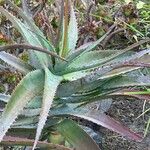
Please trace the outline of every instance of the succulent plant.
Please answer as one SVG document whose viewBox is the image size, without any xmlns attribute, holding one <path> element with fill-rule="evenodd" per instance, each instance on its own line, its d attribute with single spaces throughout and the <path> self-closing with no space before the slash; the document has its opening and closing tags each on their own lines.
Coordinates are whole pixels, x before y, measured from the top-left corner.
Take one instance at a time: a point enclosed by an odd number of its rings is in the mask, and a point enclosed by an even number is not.
<svg viewBox="0 0 150 150">
<path fill-rule="evenodd" d="M 66 0 L 63 11 L 64 14 L 62 20 L 61 32 L 56 46 L 53 45 L 51 41 L 48 41 L 39 28 L 35 25 L 34 20 L 11 2 L 8 0 L 7 1 L 14 9 L 18 14 L 19 17 L 16 17 L 0 6 L 0 12 L 10 20 L 15 28 L 19 31 L 25 40 L 26 43 L 0 46 L 0 59 L 12 66 L 22 73 L 24 77 L 14 90 L 11 96 L 2 94 L 0 96 L 0 100 L 6 105 L 2 109 L 0 120 L 0 141 L 5 142 L 5 136 L 8 130 L 8 135 L 18 136 L 31 134 L 36 135 L 33 148 L 34 150 L 37 144 L 42 132 L 49 130 L 52 127 L 62 134 L 77 150 L 98 150 L 99 148 L 86 132 L 72 120 L 66 119 L 66 117 L 70 116 L 84 119 L 91 122 L 101 125 L 131 139 L 140 141 L 142 137 L 103 113 L 98 109 L 92 109 L 86 105 L 93 102 L 111 98 L 117 95 L 123 95 L 130 96 L 130 94 L 125 94 L 123 90 L 129 87 L 137 87 L 150 86 L 150 77 L 148 74 L 144 76 L 139 74 L 139 70 L 144 67 L 149 67 L 149 63 L 150 59 L 145 59 L 145 55 L 149 55 L 150 49 L 134 51 L 130 49 L 138 46 L 136 44 L 122 50 L 95 50 L 99 43 L 106 37 L 108 33 L 106 34 L 96 41 L 88 43 L 76 48 L 78 37 L 78 27 L 74 9 L 71 1 Z M 4 51 L 19 48 L 29 49 L 29 61 L 25 62 L 14 56 Z M 150 39 L 142 40 L 141 44 L 150 41 Z M 31 145 L 32 141 L 28 141 L 28 145 Z M 68 7 L 70 7 L 70 18 L 69 15 L 69 11 Z"/>
</svg>

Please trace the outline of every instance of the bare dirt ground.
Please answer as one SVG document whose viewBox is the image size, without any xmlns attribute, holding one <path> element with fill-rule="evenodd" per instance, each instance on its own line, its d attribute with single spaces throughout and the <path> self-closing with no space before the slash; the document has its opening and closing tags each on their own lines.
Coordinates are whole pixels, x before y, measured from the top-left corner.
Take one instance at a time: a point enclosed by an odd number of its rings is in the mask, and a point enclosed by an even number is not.
<svg viewBox="0 0 150 150">
<path fill-rule="evenodd" d="M 118 99 L 114 100 L 112 105 L 107 113 L 112 117 L 116 119 L 129 127 L 133 130 L 139 133 L 143 133 L 144 132 L 146 123 L 148 119 L 149 114 L 148 113 L 141 117 L 137 119 L 136 118 L 142 113 L 144 101 L 138 100 L 131 100 L 125 99 L 123 100 Z M 103 135 L 102 146 L 103 150 L 150 150 L 150 134 L 149 132 L 145 138 L 144 138 L 142 142 L 135 142 L 124 138 L 109 130 L 102 128 L 99 130 L 101 131 Z M 146 107 L 145 109 L 150 107 L 150 103 L 146 103 Z"/>
</svg>

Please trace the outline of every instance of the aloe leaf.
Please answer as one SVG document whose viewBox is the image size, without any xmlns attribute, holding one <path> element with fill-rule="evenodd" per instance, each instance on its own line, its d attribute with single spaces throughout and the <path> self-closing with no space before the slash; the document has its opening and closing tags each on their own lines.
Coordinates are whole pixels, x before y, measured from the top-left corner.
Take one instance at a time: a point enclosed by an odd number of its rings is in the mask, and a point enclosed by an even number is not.
<svg viewBox="0 0 150 150">
<path fill-rule="evenodd" d="M 72 54 L 68 56 L 67 61 L 68 59 L 68 63 L 66 64 L 67 63 L 62 63 L 58 65 L 60 66 L 56 66 L 56 70 L 61 71 L 62 66 L 63 67 L 66 67 L 70 65 L 72 62 L 76 61 L 76 59 L 81 58 L 83 54 L 88 52 L 94 49 L 99 43 L 99 40 L 101 42 L 105 37 L 107 35 L 105 35 L 97 41 L 93 42 L 90 42 L 83 45 L 78 48 L 73 52 L 75 53 L 72 53 Z"/>
<path fill-rule="evenodd" d="M 51 73 L 48 68 L 45 68 L 45 78 L 44 91 L 41 110 L 38 126 L 37 129 L 37 131 L 34 144 L 33 149 L 34 150 L 41 134 L 43 128 L 47 119 L 48 114 L 52 104 L 57 88 L 60 83 L 62 79 L 62 77 L 56 76 Z"/>
<path fill-rule="evenodd" d="M 21 130 L 22 128 L 22 130 L 29 129 L 33 129 L 35 130 L 35 134 L 33 138 L 34 138 L 36 134 L 36 130 L 38 125 L 39 116 L 37 115 L 35 116 L 30 117 L 26 117 L 22 116 L 24 117 L 19 117 L 13 125 L 11 129 L 9 130 L 11 131 L 19 129 Z M 58 118 L 54 117 L 49 117 L 47 121 L 43 130 L 45 129 L 46 130 L 51 127 L 57 125 L 60 120 L 60 118 L 56 117 Z"/>
<path fill-rule="evenodd" d="M 18 85 L 13 93 L 4 110 L 1 117 L 0 118 L 0 125 L 1 123 L 0 130 L 0 141 L 2 140 L 7 131 L 24 108 L 30 100 L 31 100 L 39 93 L 43 90 L 43 86 L 44 76 L 42 71 L 38 70 L 36 71 L 34 71 L 27 74 Z"/>
<path fill-rule="evenodd" d="M 62 32 L 63 30 L 62 34 L 62 38 L 61 36 L 62 39 L 62 42 L 60 42 L 60 49 L 61 47 L 60 52 L 60 56 L 62 57 L 66 57 L 68 52 L 68 29 L 69 15 L 69 0 L 65 0 L 67 1 L 63 1 L 64 9 L 63 25 L 62 23 L 63 26 L 62 29 L 63 27 Z"/>
<path fill-rule="evenodd" d="M 20 115 L 28 117 L 33 117 L 39 115 L 40 115 L 41 109 L 42 111 L 41 106 L 38 108 L 34 108 L 26 109 L 26 108 L 22 111 L 21 111 Z"/>
<path fill-rule="evenodd" d="M 100 149 L 97 145 L 87 133 L 74 122 L 70 120 L 66 119 L 64 120 L 58 124 L 57 129 L 67 140 L 69 143 L 73 145 L 73 149 L 74 148 L 77 150 L 100 150 Z"/>
<path fill-rule="evenodd" d="M 108 94 L 114 93 L 115 90 L 121 89 L 125 89 L 128 87 L 134 87 L 136 86 L 141 87 L 146 86 L 150 86 L 150 78 L 147 74 L 147 76 L 144 76 L 136 75 L 131 72 L 130 73 L 118 76 L 113 77 L 106 79 L 99 79 L 92 82 L 87 81 L 87 82 L 83 80 L 83 81 L 78 80 L 71 82 L 62 84 L 59 88 L 57 94 L 57 96 L 61 98 L 63 103 L 65 103 L 70 102 L 68 103 L 77 102 L 88 102 L 95 101 L 99 98 L 103 98 L 108 96 Z M 64 100 L 63 98 L 64 96 Z"/>
<path fill-rule="evenodd" d="M 31 49 L 35 51 L 41 52 L 55 57 L 60 59 L 64 61 L 67 61 L 63 58 L 62 58 L 54 52 L 48 51 L 47 49 L 40 47 L 35 46 L 28 44 L 12 44 L 10 45 L 0 46 L 0 52 L 3 51 L 5 51 L 9 49 L 13 49 L 22 48 L 27 50 Z"/>
<path fill-rule="evenodd" d="M 10 97 L 10 95 L 2 94 L 0 92 L 0 101 L 2 101 L 6 103 L 9 101 Z"/>
<path fill-rule="evenodd" d="M 73 61 L 73 60 L 78 58 L 79 57 L 83 54 L 94 49 L 94 47 L 95 49 L 97 45 L 98 46 L 108 35 L 112 30 L 114 28 L 110 29 L 109 31 L 96 41 L 87 43 L 83 45 L 76 49 L 76 51 L 74 51 L 74 53 L 68 57 L 69 62 Z"/>
<path fill-rule="evenodd" d="M 36 125 L 38 122 L 38 116 L 27 117 L 23 116 L 24 117 L 19 117 L 14 123 L 11 129 L 22 128 L 26 126 L 26 127 L 29 126 L 30 126 L 30 129 L 35 127 L 36 129 L 37 125 Z M 34 123 L 34 127 L 33 125 Z"/>
<path fill-rule="evenodd" d="M 79 93 L 83 93 L 94 90 L 95 89 L 101 89 L 102 87 L 106 87 L 111 88 L 111 86 L 110 87 L 111 81 L 114 85 L 112 86 L 116 86 L 116 88 L 119 88 L 119 87 L 124 88 L 130 86 L 136 86 L 136 85 L 140 86 L 144 85 L 148 85 L 148 82 L 146 82 L 146 79 L 150 78 L 148 77 L 143 77 L 140 75 L 135 75 L 140 70 L 137 70 L 135 74 L 133 75 L 132 74 L 134 70 L 139 69 L 135 66 L 135 68 L 133 63 L 133 68 L 129 68 L 127 67 L 122 69 L 122 71 L 120 67 L 118 71 L 111 66 L 108 66 L 108 68 L 102 68 L 99 73 L 99 79 L 98 77 L 95 81 L 94 79 L 93 81 L 94 77 L 93 75 L 93 79 L 91 78 L 92 81 L 86 80 L 86 77 L 82 79 L 75 80 L 76 79 L 82 77 L 79 75 L 84 75 L 82 76 L 83 78 L 86 73 L 87 72 L 82 71 L 82 74 L 78 74 L 78 77 L 77 74 L 79 72 L 75 72 L 76 74 L 73 73 L 65 75 L 65 79 L 69 78 L 72 82 L 68 82 L 61 84 L 61 85 L 58 90 L 58 97 L 66 97 L 79 92 Z M 110 71 L 112 71 L 108 74 L 106 73 Z M 119 76 L 120 74 L 120 77 L 119 78 L 116 76 Z M 137 82 L 136 78 L 139 79 Z M 113 68 L 114 70 L 114 72 L 113 73 Z M 127 83 L 123 82 L 126 81 Z M 121 76 L 123 74 L 125 75 Z M 142 80 L 140 79 L 141 77 L 142 79 Z M 115 80 L 115 82 L 112 81 Z M 116 89 L 114 88 L 112 88 L 112 89 Z M 77 76 L 72 76 L 75 75 Z M 108 82 L 108 87 L 107 85 Z M 75 81 L 73 81 L 74 79 Z M 128 72 L 130 73 L 127 73 Z"/>
<path fill-rule="evenodd" d="M 42 104 L 42 96 L 37 96 L 33 98 L 32 101 L 29 102 L 25 108 L 32 108 L 33 109 L 40 108 Z M 9 95 L 4 94 L 0 93 L 0 101 L 7 103 L 8 103 L 9 99 L 10 101 L 11 96 Z"/>
<path fill-rule="evenodd" d="M 75 50 L 76 44 L 77 44 L 78 36 L 78 26 L 75 14 L 74 9 L 72 5 L 72 2 L 70 6 L 71 7 L 70 18 L 70 20 L 68 30 L 68 49 L 69 53 L 74 50 Z"/>
<path fill-rule="evenodd" d="M 136 59 L 138 59 L 146 54 L 150 53 L 150 49 L 146 49 L 136 53 L 134 52 L 119 51 L 119 50 L 114 52 L 108 51 L 107 51 L 108 53 L 107 54 L 103 52 L 104 53 L 97 51 L 93 51 L 85 53 L 79 57 L 70 62 L 69 61 L 66 65 L 66 71 L 65 73 L 73 71 L 78 71 L 83 70 L 100 66 L 104 64 L 109 64 L 114 65 L 112 64 L 126 62 Z"/>
<path fill-rule="evenodd" d="M 0 52 L 0 59 L 7 63 L 8 64 L 12 66 L 21 72 L 21 73 L 26 74 L 33 70 L 33 68 L 31 66 L 20 59 L 19 59 L 16 57 L 12 55 L 5 52 Z"/>
<path fill-rule="evenodd" d="M 119 76 L 115 78 L 110 79 L 110 80 L 103 85 L 102 86 L 103 89 L 107 89 L 107 90 L 111 89 L 124 88 L 128 87 L 141 86 L 141 87 L 144 86 L 150 86 L 150 76 L 146 75 L 148 76 L 142 76 L 132 75 L 132 74 L 130 75 L 126 74 L 128 75 Z"/>
<path fill-rule="evenodd" d="M 140 135 L 134 132 L 127 127 L 122 124 L 114 119 L 110 117 L 98 110 L 94 110 L 87 106 L 78 107 L 79 104 L 71 104 L 69 105 L 65 105 L 60 108 L 55 109 L 53 113 L 57 116 L 58 114 L 58 116 L 70 115 L 75 117 L 84 119 L 90 122 L 92 122 L 96 124 L 104 127 L 117 133 L 118 133 L 123 136 L 130 139 L 138 141 L 141 141 L 143 137 Z M 74 134 L 77 132 L 73 132 Z M 79 136 L 79 140 L 81 140 L 80 138 Z M 91 106 L 90 104 L 89 106 Z M 66 131 L 68 131 L 67 129 Z"/>
<path fill-rule="evenodd" d="M 92 51 L 85 53 L 80 57 L 79 57 L 76 59 L 75 59 L 67 64 L 65 70 L 67 71 L 65 72 L 78 71 L 83 70 L 96 67 L 108 62 L 116 58 L 121 54 L 122 54 L 123 51 L 115 50 L 106 50 L 105 52 L 103 51 Z"/>
<path fill-rule="evenodd" d="M 78 59 L 82 57 L 82 54 L 83 56 L 85 52 L 86 54 L 89 50 L 90 51 L 96 47 L 99 43 L 100 42 L 104 39 L 105 39 L 105 38 L 109 32 L 107 33 L 98 40 L 94 42 L 87 43 L 76 49 L 76 51 L 71 55 L 67 58 L 68 62 L 67 64 L 65 63 L 61 63 L 61 65 L 57 66 L 56 65 L 56 70 L 60 71 L 58 72 L 62 71 L 61 69 L 62 67 L 66 67 L 72 63 L 73 62 L 77 60 L 75 59 Z M 120 56 L 133 49 L 134 48 L 135 48 L 141 44 L 141 45 L 145 43 L 150 41 L 149 37 L 148 39 L 142 40 L 137 43 L 136 43 L 132 45 L 131 45 L 123 50 L 122 49 L 122 53 L 120 53 Z"/>
<path fill-rule="evenodd" d="M 28 26 L 21 22 L 21 21 L 11 14 L 1 6 L 0 7 L 0 12 L 8 18 L 19 31 L 22 35 L 29 43 L 33 45 L 38 46 L 38 45 L 41 46 L 40 42 L 38 40 L 33 33 L 29 30 L 30 28 Z"/>
<path fill-rule="evenodd" d="M 117 68 L 107 73 L 103 76 L 98 79 L 106 79 L 112 77 L 113 77 L 124 74 L 129 72 L 133 72 L 132 71 L 140 69 L 142 67 L 138 67 L 134 66 L 134 65 L 133 63 L 132 67 L 124 67 L 122 66 L 121 68 Z"/>
<path fill-rule="evenodd" d="M 83 114 L 80 115 L 76 114 L 75 116 L 79 117 L 92 122 L 102 126 L 117 133 L 118 133 L 123 136 L 136 141 L 141 141 L 143 137 L 140 135 L 132 131 L 131 130 L 120 123 L 112 118 L 108 116 L 103 113 L 97 113 L 96 111 L 92 111 L 89 113 L 85 114 L 81 115 Z"/>
<path fill-rule="evenodd" d="M 101 79 L 105 76 L 105 74 L 117 68 L 121 68 L 123 66 L 124 68 L 124 64 L 127 62 L 131 62 L 130 61 L 136 60 L 149 53 L 150 53 L 150 49 L 147 49 L 143 50 L 139 52 L 135 53 L 130 56 L 125 57 L 127 58 L 121 58 L 123 59 L 118 58 L 111 64 L 112 63 L 104 65 L 103 65 L 99 67 L 95 68 L 94 67 L 92 72 L 92 68 L 90 71 L 91 73 L 92 74 L 88 75 L 89 72 L 88 72 L 86 77 L 84 78 L 86 81 L 93 82 L 94 80 Z M 134 68 L 137 69 L 137 67 Z"/>
<path fill-rule="evenodd" d="M 27 25 L 21 22 L 21 21 L 11 14 L 6 10 L 2 7 L 0 5 L 0 12 L 8 18 L 19 31 L 28 43 L 29 43 L 34 46 L 42 46 L 40 42 L 36 36 L 31 30 L 30 32 L 30 27 Z M 35 68 L 40 68 L 46 65 L 47 66 L 51 65 L 50 64 L 50 60 L 51 60 L 49 56 L 40 52 L 36 52 L 32 51 L 30 54 L 31 60 L 30 60 L 32 64 Z"/>
<path fill-rule="evenodd" d="M 42 45 L 44 47 L 48 49 L 49 50 L 54 50 L 54 48 L 46 38 L 42 32 L 40 30 L 35 24 L 33 19 L 29 16 L 26 15 L 28 14 L 26 14 L 17 6 L 9 0 L 6 0 L 6 1 L 9 5 L 13 7 L 18 14 L 20 16 L 24 19 L 26 23 L 30 28 L 32 30 L 28 30 L 30 31 L 35 35 Z"/>
<path fill-rule="evenodd" d="M 64 80 L 69 81 L 74 81 L 85 77 L 91 74 L 92 73 L 91 69 L 87 69 L 87 70 L 76 71 L 71 73 L 67 73 L 63 75 Z"/>
<path fill-rule="evenodd" d="M 111 74 L 109 75 L 107 75 L 107 73 L 108 73 L 113 70 L 119 68 L 124 67 L 123 65 L 128 62 L 135 60 L 136 60 L 142 57 L 146 54 L 150 52 L 150 49 L 146 49 L 136 53 L 130 52 L 126 53 L 122 51 L 115 54 L 113 54 L 103 59 L 99 62 L 98 61 L 98 56 L 96 57 L 95 55 L 95 61 L 93 60 L 91 60 L 91 65 L 88 70 L 88 63 L 81 62 L 79 61 L 81 63 L 78 63 L 78 61 L 74 64 L 73 62 L 72 67 L 70 66 L 64 70 L 63 70 L 62 74 L 64 74 L 64 79 L 66 80 L 73 81 L 82 78 L 90 78 L 90 80 L 96 79 L 97 77 L 102 79 L 112 76 Z M 126 68 L 120 72 L 114 74 L 114 75 L 118 75 L 124 73 L 122 72 L 126 72 L 138 69 L 137 65 L 136 67 L 132 68 Z M 101 57 L 103 56 L 99 55 L 100 58 L 103 58 Z M 86 55 L 89 57 L 91 56 Z M 77 69 L 80 68 L 79 70 Z M 80 67 L 81 65 L 81 69 Z M 106 77 L 105 76 L 106 73 Z M 133 65 L 134 67 L 134 64 Z"/>
<path fill-rule="evenodd" d="M 125 66 L 120 68 L 117 68 L 105 74 L 106 75 L 100 78 L 102 79 L 112 77 L 116 75 L 119 75 L 124 74 L 128 72 L 133 71 L 137 69 L 143 68 L 145 64 L 145 67 L 149 67 L 150 65 L 150 58 L 149 60 L 150 56 L 149 55 L 145 55 L 139 59 L 132 60 L 134 61 L 131 63 L 131 64 L 129 63 L 131 62 L 127 63 L 127 66 L 125 63 Z M 131 65 L 128 65 L 128 64 L 130 64 Z"/>
<path fill-rule="evenodd" d="M 6 67 L 4 65 L 0 64 L 0 70 L 2 71 L 6 70 Z"/>
<path fill-rule="evenodd" d="M 42 96 L 38 95 L 40 96 L 37 96 L 31 101 L 27 104 L 26 108 L 34 108 L 32 109 L 40 108 L 42 105 Z"/>
</svg>

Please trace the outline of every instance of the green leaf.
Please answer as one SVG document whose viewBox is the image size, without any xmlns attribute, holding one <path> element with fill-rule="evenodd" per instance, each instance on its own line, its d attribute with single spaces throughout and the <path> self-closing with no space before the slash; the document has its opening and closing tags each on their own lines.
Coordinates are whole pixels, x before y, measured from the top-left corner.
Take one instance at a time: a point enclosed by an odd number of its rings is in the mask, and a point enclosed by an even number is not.
<svg viewBox="0 0 150 150">
<path fill-rule="evenodd" d="M 40 108 L 42 105 L 42 95 L 38 95 L 40 96 L 37 96 L 31 101 L 27 104 L 26 108 L 34 108 L 32 109 Z"/>
<path fill-rule="evenodd" d="M 79 57 L 75 59 L 74 60 L 67 63 L 65 67 L 66 67 L 64 71 L 62 72 L 64 73 L 73 72 L 88 69 L 100 66 L 108 64 L 106 65 L 109 65 L 120 64 L 124 62 L 134 61 L 132 60 L 137 59 L 138 59 L 146 54 L 150 52 L 150 49 L 146 49 L 139 52 L 135 52 L 137 53 L 131 51 L 117 50 L 106 50 L 105 52 L 101 51 L 93 51 L 87 52 L 83 54 Z"/>
<path fill-rule="evenodd" d="M 111 89 L 124 88 L 128 87 L 141 86 L 141 87 L 144 86 L 150 86 L 150 76 L 142 76 L 134 75 L 126 74 L 128 75 L 124 75 L 116 77 L 111 79 L 102 86 L 102 88 L 106 90 L 107 88 L 107 90 Z"/>
<path fill-rule="evenodd" d="M 88 76 L 86 75 L 90 75 L 92 73 L 91 69 L 87 69 L 87 70 L 76 71 L 71 73 L 65 74 L 63 76 L 64 80 L 69 81 L 74 81 L 82 78 Z"/>
<path fill-rule="evenodd" d="M 67 64 L 65 70 L 67 71 L 64 73 L 74 71 L 78 71 L 87 69 L 96 67 L 108 62 L 114 59 L 118 56 L 123 53 L 123 51 L 115 50 L 106 50 L 104 51 L 90 51 L 83 54 L 79 57 L 76 59 L 75 59 Z"/>
<path fill-rule="evenodd" d="M 60 52 L 60 56 L 62 57 L 66 57 L 68 52 L 68 27 L 69 13 L 69 0 L 65 0 L 67 1 L 63 1 L 62 5 L 64 6 L 64 14 L 63 21 L 62 26 L 63 24 L 62 31 L 63 31 L 62 34 L 61 38 L 62 38 L 60 42 L 60 49 L 61 47 Z"/>
<path fill-rule="evenodd" d="M 78 26 L 74 10 L 71 2 L 71 5 L 69 6 L 71 6 L 70 19 L 68 30 L 68 50 L 70 54 L 72 50 L 73 51 L 74 51 L 77 43 L 78 37 Z"/>
<path fill-rule="evenodd" d="M 7 63 L 8 64 L 12 66 L 21 72 L 21 73 L 26 74 L 30 72 L 30 70 L 31 72 L 33 68 L 28 64 L 24 62 L 20 59 L 12 55 L 5 52 L 0 52 L 0 59 Z"/>
<path fill-rule="evenodd" d="M 42 71 L 38 70 L 36 71 L 34 71 L 27 74 L 18 85 L 12 95 L 4 110 L 0 119 L 0 125 L 1 123 L 0 130 L 0 141 L 2 140 L 7 131 L 18 116 L 26 105 L 31 100 L 38 94 L 43 90 L 44 82 L 43 84 L 44 79 L 44 75 Z"/>
<path fill-rule="evenodd" d="M 114 57 L 114 55 L 107 57 L 109 58 L 104 58 L 104 61 L 103 59 L 99 62 L 96 60 L 98 64 L 96 66 L 95 65 L 92 67 L 88 69 L 85 68 L 87 67 L 81 69 L 80 67 L 80 65 L 83 67 L 81 63 L 80 63 L 78 68 L 76 67 L 78 66 L 74 65 L 75 69 L 74 67 L 65 69 L 63 73 L 62 72 L 64 79 L 65 80 L 70 81 L 74 81 L 79 79 L 83 79 L 82 78 L 89 81 L 90 79 L 91 81 L 91 82 L 98 79 L 103 78 L 101 79 L 105 78 L 105 74 L 110 72 L 111 71 L 115 69 L 119 66 L 120 68 L 127 60 L 131 61 L 133 57 L 129 56 L 128 55 L 126 59 L 126 57 L 122 59 L 119 58 L 121 57 L 116 57 L 117 53 Z M 78 69 L 79 67 L 80 69 L 81 70 L 77 71 L 75 70 Z M 109 61 L 105 61 L 108 59 L 110 59 Z M 71 73 L 67 73 L 71 71 L 72 71 Z M 144 52 L 143 56 L 145 54 Z M 114 59 L 115 57 L 117 58 L 115 59 Z M 112 59 L 113 59 L 115 60 L 113 61 Z M 134 68 L 137 69 L 137 68 L 138 67 Z M 99 56 L 101 57 L 100 54 Z M 109 63 L 104 63 L 107 62 Z M 101 64 L 98 63 L 103 63 Z M 112 61 L 110 61 L 111 59 Z M 115 75 L 117 75 L 116 73 Z M 84 65 L 84 62 L 83 63 Z M 65 71 L 66 70 L 66 73 Z"/>
<path fill-rule="evenodd" d="M 34 138 L 36 134 L 36 130 L 38 125 L 39 116 L 37 114 L 36 116 L 28 117 L 22 116 L 24 117 L 19 117 L 13 125 L 11 129 L 9 130 L 11 131 L 19 129 L 21 130 L 21 129 L 25 130 L 26 129 L 34 129 L 35 131 L 34 137 L 32 138 Z M 45 126 L 43 130 L 45 129 L 46 130 L 51 127 L 57 124 L 58 124 L 58 123 L 60 120 L 60 118 L 53 117 L 53 118 L 51 117 L 50 116 L 46 122 Z"/>
<path fill-rule="evenodd" d="M 52 104 L 57 88 L 60 83 L 62 79 L 62 77 L 56 76 L 51 73 L 48 68 L 45 68 L 45 81 L 44 90 L 42 104 L 40 116 L 38 125 L 37 130 L 36 136 L 34 144 L 33 149 L 34 150 L 39 139 L 43 128 L 47 119 L 48 114 Z"/>
<path fill-rule="evenodd" d="M 101 110 L 94 110 L 92 106 L 91 108 L 92 105 L 78 107 L 79 104 L 67 104 L 69 105 L 65 105 L 60 108 L 55 109 L 53 113 L 55 114 L 53 115 L 60 115 L 64 116 L 65 114 L 68 115 L 75 117 L 84 119 L 90 122 L 92 122 L 96 124 L 104 127 L 117 133 L 118 133 L 123 136 L 133 140 L 140 141 L 142 140 L 142 136 L 141 135 L 134 132 L 127 127 L 112 118 L 101 112 Z M 66 131 L 67 133 L 68 129 L 67 128 L 64 132 Z M 76 133 L 76 129 L 73 133 L 74 134 Z M 81 140 L 80 136 L 78 140 Z M 80 135 L 81 137 L 83 136 L 81 135 Z M 92 150 L 92 148 L 90 149 Z M 94 105 L 95 107 L 95 104 Z"/>
<path fill-rule="evenodd" d="M 0 5 L 0 12 L 8 18 L 19 31 L 28 43 L 34 46 L 42 46 L 42 45 L 36 35 L 31 31 L 30 26 L 29 26 L 26 24 L 21 22 L 21 21 L 11 14 L 6 10 L 2 7 Z M 51 60 L 49 56 L 40 52 L 38 52 L 32 51 L 30 54 L 30 60 L 32 64 L 35 68 L 41 68 L 46 65 L 47 66 L 51 65 L 50 64 L 50 60 Z"/>
<path fill-rule="evenodd" d="M 130 72 L 141 68 L 139 67 L 135 67 L 134 65 L 131 67 L 123 67 L 114 69 L 111 71 L 105 74 L 104 76 L 100 77 L 100 79 L 104 79 L 116 76 L 127 73 L 128 72 Z"/>
<path fill-rule="evenodd" d="M 9 101 L 10 97 L 10 95 L 2 94 L 0 94 L 0 101 L 7 103 Z"/>
<path fill-rule="evenodd" d="M 25 108 L 34 108 L 32 109 L 40 108 L 42 104 L 42 96 L 38 96 L 34 97 L 32 101 L 29 102 Z M 7 103 L 10 99 L 12 97 L 10 95 L 2 94 L 0 92 L 0 101 Z"/>
<path fill-rule="evenodd" d="M 46 38 L 39 28 L 35 25 L 34 20 L 24 12 L 21 10 L 23 9 L 21 9 L 9 0 L 6 0 L 7 3 L 14 8 L 14 9 L 18 14 L 21 18 L 22 17 L 27 25 L 31 29 L 30 31 L 35 35 L 42 45 L 44 47 L 48 49 L 49 50 L 54 50 L 54 48 Z"/>
<path fill-rule="evenodd" d="M 77 60 L 75 59 L 81 58 L 83 54 L 88 52 L 94 49 L 106 36 L 105 34 L 104 36 L 99 39 L 98 41 L 92 42 L 87 43 L 81 46 L 74 51 L 74 53 L 73 53 L 70 55 L 69 55 L 67 59 L 68 63 L 61 62 L 63 63 L 60 64 L 55 66 L 55 70 L 58 72 L 62 71 L 62 68 L 66 67 L 72 63 L 73 62 Z"/>
<path fill-rule="evenodd" d="M 73 60 L 78 58 L 79 57 L 83 54 L 94 49 L 94 47 L 95 49 L 97 45 L 98 46 L 107 36 L 111 31 L 109 31 L 100 38 L 96 41 L 87 43 L 83 45 L 76 49 L 76 51 L 74 51 L 74 53 L 68 57 L 68 60 L 69 62 Z"/>
<path fill-rule="evenodd" d="M 58 124 L 57 129 L 67 140 L 71 145 L 72 143 L 73 148 L 75 148 L 77 150 L 100 150 L 100 149 L 88 134 L 74 122 L 70 120 L 66 119 L 64 120 L 60 123 Z"/>
<path fill-rule="evenodd" d="M 91 82 L 92 82 L 99 79 L 103 79 L 106 73 L 107 73 L 117 68 L 121 68 L 123 66 L 124 68 L 124 64 L 127 62 L 134 61 L 132 60 L 137 60 L 143 56 L 149 53 L 150 53 L 150 49 L 146 49 L 139 52 L 135 53 L 134 52 L 131 56 L 127 55 L 126 57 L 125 55 L 125 52 L 123 52 L 124 54 L 118 54 L 121 56 L 117 56 L 117 58 L 108 63 L 107 63 L 104 65 L 102 65 L 98 67 L 94 68 L 90 70 L 90 69 L 86 71 L 85 71 L 87 75 L 88 76 L 84 77 L 84 80 Z M 135 67 L 135 71 L 137 68 L 138 67 Z M 122 57 L 124 55 L 125 57 Z M 91 73 L 90 74 L 90 75 L 87 74 Z M 119 75 L 119 72 L 118 73 Z M 68 79 L 69 81 L 69 78 Z"/>
</svg>

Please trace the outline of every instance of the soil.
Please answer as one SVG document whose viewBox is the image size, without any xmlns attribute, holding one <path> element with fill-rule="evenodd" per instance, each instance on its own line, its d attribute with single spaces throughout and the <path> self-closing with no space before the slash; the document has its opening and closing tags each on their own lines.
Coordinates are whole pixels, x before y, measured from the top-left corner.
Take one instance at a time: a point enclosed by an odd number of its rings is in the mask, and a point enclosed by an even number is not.
<svg viewBox="0 0 150 150">
<path fill-rule="evenodd" d="M 119 99 L 115 99 L 113 102 L 113 103 L 107 113 L 110 116 L 121 122 L 125 125 L 127 126 L 134 131 L 140 133 L 144 133 L 145 127 L 148 119 L 150 115 L 150 113 L 145 114 L 143 118 L 143 116 L 137 119 L 138 116 L 142 113 L 144 101 L 140 100 L 135 100 L 125 99 L 121 100 Z M 137 142 L 129 140 L 128 140 L 113 132 L 104 128 L 101 128 L 100 131 L 103 135 L 102 142 L 102 149 L 105 150 L 150 150 L 150 131 L 147 135 L 143 140 L 142 142 Z M 150 108 L 150 103 L 147 102 L 146 105 L 145 109 Z"/>
</svg>

